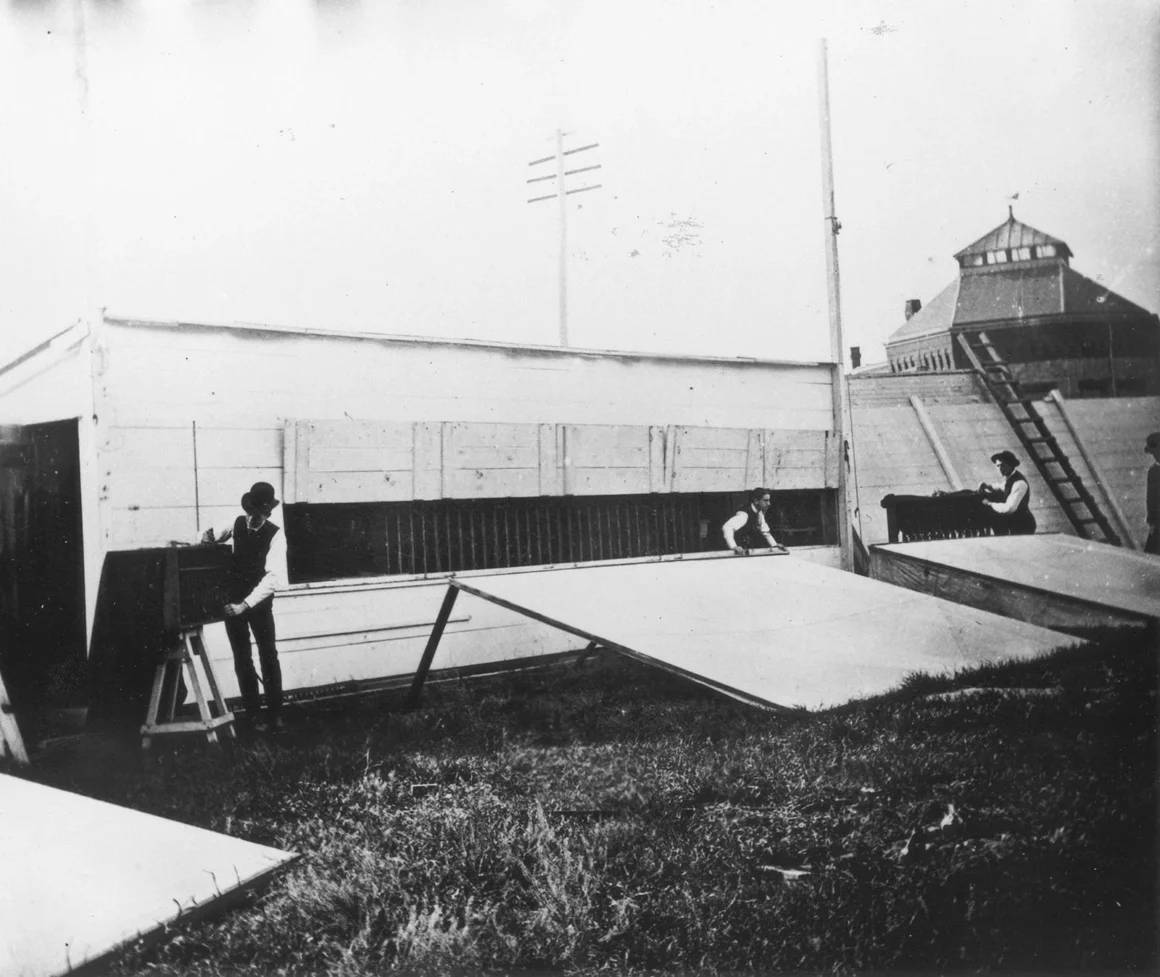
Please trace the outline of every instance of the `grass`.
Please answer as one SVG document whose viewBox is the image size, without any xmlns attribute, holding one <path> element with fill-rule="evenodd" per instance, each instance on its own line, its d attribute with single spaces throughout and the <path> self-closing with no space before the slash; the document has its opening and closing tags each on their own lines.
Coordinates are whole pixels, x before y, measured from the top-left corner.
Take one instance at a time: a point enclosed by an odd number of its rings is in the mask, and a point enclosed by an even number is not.
<svg viewBox="0 0 1160 977">
<path fill-rule="evenodd" d="M 168 750 L 146 765 L 129 762 L 108 740 L 74 748 L 32 771 L 38 779 L 147 811 L 304 854 L 304 860 L 240 908 L 178 934 L 160 947 L 127 953 L 116 966 L 118 974 L 355 974 L 505 970 L 601 971 L 876 970 L 1122 971 L 1156 969 L 1156 658 L 1139 643 L 1125 640 L 1022 664 L 991 666 L 949 678 L 913 677 L 897 695 L 817 715 L 765 713 L 623 660 L 602 656 L 552 671 L 429 687 L 423 709 L 404 713 L 390 696 L 301 708 L 289 715 L 291 732 L 217 757 L 192 746 Z M 938 694 L 981 686 L 991 690 L 952 698 Z"/>
</svg>

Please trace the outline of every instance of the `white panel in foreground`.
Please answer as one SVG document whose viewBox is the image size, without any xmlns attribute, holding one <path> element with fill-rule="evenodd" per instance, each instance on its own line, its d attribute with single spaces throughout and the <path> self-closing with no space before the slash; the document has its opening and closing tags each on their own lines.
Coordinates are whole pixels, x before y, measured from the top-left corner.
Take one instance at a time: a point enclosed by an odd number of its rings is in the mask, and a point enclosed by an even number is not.
<svg viewBox="0 0 1160 977">
<path fill-rule="evenodd" d="M 787 556 L 767 556 L 583 568 L 454 581 L 461 590 L 499 603 L 746 700 L 784 707 L 826 708 L 895 689 L 911 672 L 939 673 L 987 662 L 1030 657 L 1079 642 L 1066 635 Z"/>
<path fill-rule="evenodd" d="M 6 977 L 51 977 L 98 958 L 126 942 L 145 935 L 195 909 L 201 909 L 236 890 L 253 884 L 297 857 L 289 853 L 0 774 L 0 866 L 4 867 L 0 895 L 0 973 Z"/>
</svg>

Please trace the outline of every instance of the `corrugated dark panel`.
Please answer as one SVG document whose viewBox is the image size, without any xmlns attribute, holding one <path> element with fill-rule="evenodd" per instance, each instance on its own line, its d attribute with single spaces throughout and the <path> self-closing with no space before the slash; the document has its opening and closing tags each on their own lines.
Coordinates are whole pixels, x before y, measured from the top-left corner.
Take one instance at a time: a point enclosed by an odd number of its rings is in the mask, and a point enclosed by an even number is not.
<svg viewBox="0 0 1160 977">
<path fill-rule="evenodd" d="M 621 559 L 723 549 L 720 525 L 746 501 L 744 492 L 481 500 L 443 500 L 415 502 L 284 506 L 291 581 L 308 582 L 362 576 L 435 573 Z M 774 491 L 768 518 L 775 539 L 789 545 L 836 544 L 836 533 L 825 511 L 835 503 L 833 490 Z"/>
</svg>

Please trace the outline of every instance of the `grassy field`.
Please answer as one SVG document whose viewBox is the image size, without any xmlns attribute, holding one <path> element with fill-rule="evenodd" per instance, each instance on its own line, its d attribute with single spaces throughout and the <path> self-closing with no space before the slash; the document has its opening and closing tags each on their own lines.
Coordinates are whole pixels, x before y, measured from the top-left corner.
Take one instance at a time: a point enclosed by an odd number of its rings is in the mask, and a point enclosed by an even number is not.
<svg viewBox="0 0 1160 977">
<path fill-rule="evenodd" d="M 288 733 L 213 757 L 199 747 L 164 751 L 150 764 L 131 763 L 106 740 L 50 756 L 32 775 L 48 783 L 305 855 L 299 864 L 237 909 L 179 933 L 159 947 L 127 953 L 116 972 L 200 975 L 508 971 L 970 970 L 974 971 L 1155 970 L 1157 963 L 1156 657 L 1140 643 L 1106 643 L 1096 649 L 941 679 L 916 677 L 896 696 L 814 716 L 765 713 L 628 662 L 603 655 L 545 672 L 429 686 L 423 709 L 408 714 L 391 695 L 293 709 Z"/>
</svg>

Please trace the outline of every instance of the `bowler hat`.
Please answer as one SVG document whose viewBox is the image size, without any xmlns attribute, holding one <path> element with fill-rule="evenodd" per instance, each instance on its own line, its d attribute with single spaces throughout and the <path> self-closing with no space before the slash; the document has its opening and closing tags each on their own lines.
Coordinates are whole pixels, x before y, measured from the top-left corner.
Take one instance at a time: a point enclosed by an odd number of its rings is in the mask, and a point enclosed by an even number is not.
<svg viewBox="0 0 1160 977">
<path fill-rule="evenodd" d="M 1020 463 L 1018 458 L 1010 450 L 1003 450 L 992 455 L 990 459 L 993 463 L 1006 463 L 1014 467 L 1018 467 Z"/>
<path fill-rule="evenodd" d="M 275 492 L 273 486 L 266 482 L 261 481 L 253 484 L 250 490 L 242 496 L 241 507 L 248 513 L 257 509 L 269 512 L 279 504 L 279 500 L 275 496 Z"/>
</svg>

